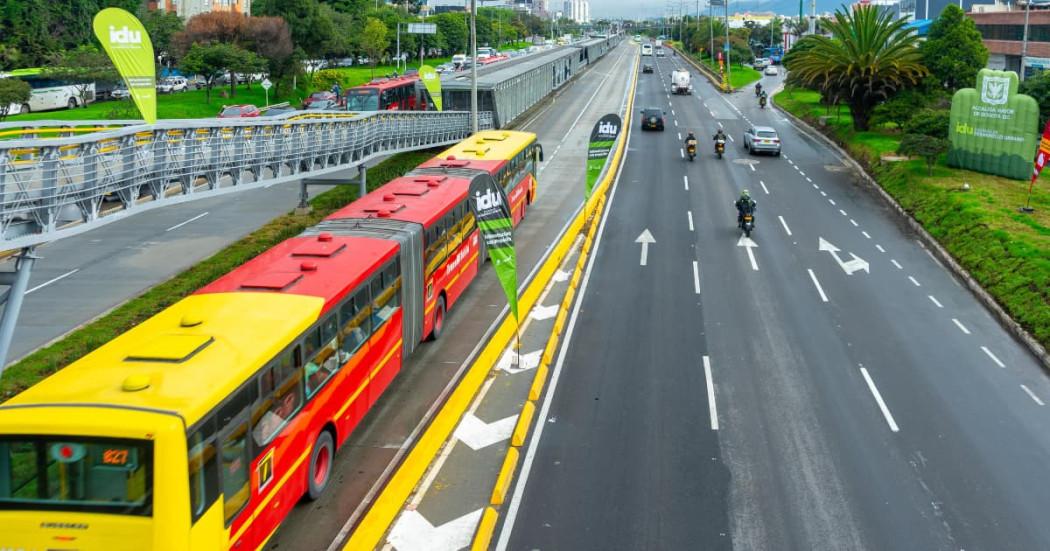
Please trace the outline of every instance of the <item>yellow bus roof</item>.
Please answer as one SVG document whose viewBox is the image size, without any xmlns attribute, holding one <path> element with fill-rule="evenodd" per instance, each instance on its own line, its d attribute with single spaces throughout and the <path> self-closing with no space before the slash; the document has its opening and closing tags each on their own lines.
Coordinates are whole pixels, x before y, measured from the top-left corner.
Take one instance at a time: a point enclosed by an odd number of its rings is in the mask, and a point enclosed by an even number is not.
<svg viewBox="0 0 1050 551">
<path fill-rule="evenodd" d="M 478 160 L 507 160 L 512 158 L 530 144 L 536 142 L 536 137 L 534 133 L 527 132 L 500 130 L 481 131 L 443 151 L 438 157 L 445 160 L 451 155 L 457 159 Z M 481 144 L 484 148 L 478 148 Z"/>
<path fill-rule="evenodd" d="M 4 405 L 51 404 L 93 404 L 156 409 L 174 412 L 182 416 L 188 427 L 200 419 L 317 320 L 323 305 L 323 298 L 288 294 L 239 292 L 191 295 L 9 400 Z"/>
</svg>

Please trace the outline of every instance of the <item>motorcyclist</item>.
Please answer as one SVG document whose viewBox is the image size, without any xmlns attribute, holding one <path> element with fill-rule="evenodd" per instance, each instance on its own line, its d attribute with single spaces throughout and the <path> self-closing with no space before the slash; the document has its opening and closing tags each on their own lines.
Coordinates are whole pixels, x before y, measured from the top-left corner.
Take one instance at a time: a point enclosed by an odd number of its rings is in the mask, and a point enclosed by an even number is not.
<svg viewBox="0 0 1050 551">
<path fill-rule="evenodd" d="M 762 94 L 762 86 L 760 82 L 755 84 L 755 90 L 756 96 L 758 96 Z"/>
<path fill-rule="evenodd" d="M 759 97 L 759 99 L 760 105 L 764 107 L 767 102 L 767 93 L 764 91 L 762 91 Z"/>
<path fill-rule="evenodd" d="M 685 139 L 685 145 L 687 149 L 690 145 L 695 146 L 697 142 L 697 138 L 695 137 L 694 132 L 690 130 L 687 135 Z"/>
<path fill-rule="evenodd" d="M 757 203 L 751 197 L 748 190 L 744 189 L 735 204 L 738 211 L 738 226 L 742 224 L 744 214 L 753 214 L 757 207 Z M 754 223 L 753 218 L 751 223 Z"/>
<path fill-rule="evenodd" d="M 720 128 L 715 132 L 717 133 L 713 136 L 713 140 L 717 143 L 721 139 L 724 143 L 727 139 L 727 136 L 722 128 Z"/>
</svg>

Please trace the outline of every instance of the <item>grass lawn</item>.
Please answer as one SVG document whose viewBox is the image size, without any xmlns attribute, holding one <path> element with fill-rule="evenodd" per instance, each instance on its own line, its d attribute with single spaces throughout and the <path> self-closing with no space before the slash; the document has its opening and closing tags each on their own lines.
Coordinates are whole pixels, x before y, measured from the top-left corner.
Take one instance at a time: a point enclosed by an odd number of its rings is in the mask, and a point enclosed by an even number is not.
<svg viewBox="0 0 1050 551">
<path fill-rule="evenodd" d="M 256 82 L 249 91 L 247 85 L 238 85 L 235 97 L 222 98 L 223 91 L 229 95 L 229 87 L 213 87 L 210 103 L 206 102 L 206 91 L 202 89 L 170 94 L 158 94 L 157 111 L 158 119 L 200 118 L 216 116 L 223 105 L 247 103 L 255 104 L 261 107 L 265 105 L 265 92 Z M 37 120 L 94 120 L 139 119 L 141 116 L 130 100 L 94 102 L 83 108 L 32 113 L 7 117 L 6 122 L 13 122 Z M 270 103 L 277 103 L 286 99 L 275 98 L 271 88 Z"/>
<path fill-rule="evenodd" d="M 740 89 L 760 80 L 763 77 L 761 72 L 752 68 L 736 63 L 732 63 L 729 68 L 729 74 L 730 86 L 734 89 Z M 717 61 L 713 62 L 709 59 L 705 58 L 702 62 L 713 70 L 717 74 L 719 70 Z"/>
<path fill-rule="evenodd" d="M 882 154 L 895 152 L 902 135 L 890 125 L 863 132 L 855 132 L 847 110 L 819 105 L 819 93 L 789 88 L 776 95 L 776 104 L 819 128 L 819 118 L 827 116 L 824 132 L 846 147 L 852 156 L 862 162 L 881 185 L 935 237 L 996 299 L 1006 310 L 1045 346 L 1050 346 L 1050 171 L 1045 171 L 1037 181 L 1031 202 L 1036 211 L 1032 214 L 1022 214 L 1017 210 L 1026 200 L 1029 183 L 947 166 L 943 155 L 930 176 L 923 160 L 892 162 L 882 160 Z M 971 191 L 961 192 L 962 184 L 969 184 Z"/>
</svg>

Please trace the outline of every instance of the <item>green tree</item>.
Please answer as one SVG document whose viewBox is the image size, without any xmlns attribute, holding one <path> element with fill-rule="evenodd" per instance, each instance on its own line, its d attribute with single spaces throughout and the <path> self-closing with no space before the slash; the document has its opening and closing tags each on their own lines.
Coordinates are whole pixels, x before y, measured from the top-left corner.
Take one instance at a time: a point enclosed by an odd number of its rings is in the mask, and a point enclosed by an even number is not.
<svg viewBox="0 0 1050 551">
<path fill-rule="evenodd" d="M 927 37 L 920 47 L 923 62 L 940 84 L 950 92 L 963 88 L 975 86 L 977 72 L 987 65 L 989 55 L 974 21 L 966 16 L 962 9 L 954 4 L 949 4 L 931 26 Z"/>
<path fill-rule="evenodd" d="M 910 118 L 903 128 L 906 134 L 920 135 L 935 138 L 947 139 L 949 133 L 950 117 L 950 111 L 943 109 L 922 109 L 916 113 Z"/>
<path fill-rule="evenodd" d="M 328 12 L 321 9 L 321 4 L 316 0 L 256 0 L 252 6 L 252 15 L 261 16 L 275 16 L 282 17 L 288 24 L 290 28 L 292 41 L 296 46 L 302 48 L 308 56 L 320 57 L 324 55 L 326 45 L 330 43 L 334 28 Z"/>
<path fill-rule="evenodd" d="M 466 21 L 462 14 L 452 13 L 443 13 L 429 19 L 436 23 L 438 31 L 444 36 L 448 51 L 454 52 L 466 52 L 469 38 L 469 29 Z"/>
<path fill-rule="evenodd" d="M 915 34 L 905 28 L 906 20 L 894 18 L 891 13 L 878 10 L 876 6 L 858 6 L 848 13 L 840 10 L 828 25 L 832 37 L 814 36 L 816 46 L 799 54 L 793 64 L 792 72 L 797 81 L 840 98 L 849 106 L 855 130 L 868 130 L 872 113 L 877 105 L 902 89 L 916 84 L 929 72 L 922 64 Z"/>
<path fill-rule="evenodd" d="M 932 175 L 933 169 L 939 157 L 948 151 L 949 147 L 949 143 L 947 139 L 917 134 L 906 134 L 899 145 L 898 152 L 905 155 L 922 157 L 925 161 L 927 165 L 929 175 Z"/>
<path fill-rule="evenodd" d="M 1034 98 L 1038 102 L 1040 113 L 1040 121 L 1039 128 L 1044 128 L 1050 118 L 1050 71 L 1040 71 L 1020 84 L 1018 92 Z"/>
<path fill-rule="evenodd" d="M 210 103 L 211 90 L 216 80 L 221 74 L 226 73 L 231 75 L 235 72 L 244 68 L 249 62 L 245 54 L 251 54 L 244 49 L 232 44 L 217 43 L 207 45 L 193 44 L 180 61 L 180 69 L 187 73 L 200 75 L 205 80 L 206 92 L 206 102 Z M 231 78 L 231 82 L 236 79 Z"/>
<path fill-rule="evenodd" d="M 52 56 L 49 67 L 44 68 L 41 74 L 43 78 L 53 79 L 70 82 L 78 94 L 80 107 L 87 107 L 88 94 L 95 82 L 100 81 L 116 82 L 120 78 L 108 55 L 88 43 L 75 49 L 58 53 Z"/>
<path fill-rule="evenodd" d="M 903 129 L 915 114 L 929 105 L 931 99 L 919 89 L 909 89 L 901 92 L 876 107 L 872 119 L 876 124 L 889 122 L 894 124 L 899 129 Z"/>
<path fill-rule="evenodd" d="M 176 34 L 184 30 L 182 19 L 176 14 L 160 10 L 140 9 L 138 16 L 149 36 L 154 48 L 155 53 L 159 54 L 174 55 L 173 39 Z"/>
<path fill-rule="evenodd" d="M 795 60 L 805 52 L 817 46 L 815 35 L 808 35 L 799 39 L 784 56 L 782 59 L 782 64 L 787 71 L 792 71 Z"/>
<path fill-rule="evenodd" d="M 4 78 L 0 80 L 0 123 L 4 120 L 8 114 L 9 110 L 12 105 L 21 106 L 25 104 L 29 101 L 31 94 L 31 86 L 26 82 L 16 78 Z"/>
<path fill-rule="evenodd" d="M 375 75 L 375 67 L 379 57 L 385 52 L 389 45 L 389 41 L 387 35 L 387 27 L 379 20 L 375 18 L 368 18 L 362 33 L 359 39 L 361 47 L 367 54 L 370 60 L 371 66 L 371 75 L 373 79 Z"/>
</svg>

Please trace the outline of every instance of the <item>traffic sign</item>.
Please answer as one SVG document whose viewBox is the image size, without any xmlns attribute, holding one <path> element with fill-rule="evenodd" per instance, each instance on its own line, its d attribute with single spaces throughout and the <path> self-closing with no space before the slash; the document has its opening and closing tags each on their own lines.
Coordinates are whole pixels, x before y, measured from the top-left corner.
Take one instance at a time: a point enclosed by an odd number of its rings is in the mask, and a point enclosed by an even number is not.
<svg viewBox="0 0 1050 551">
<path fill-rule="evenodd" d="M 272 82 L 267 78 L 261 82 L 261 87 L 265 90 L 269 90 L 272 86 Z"/>
<path fill-rule="evenodd" d="M 407 23 L 407 32 L 411 34 L 436 34 L 436 23 Z"/>
</svg>

